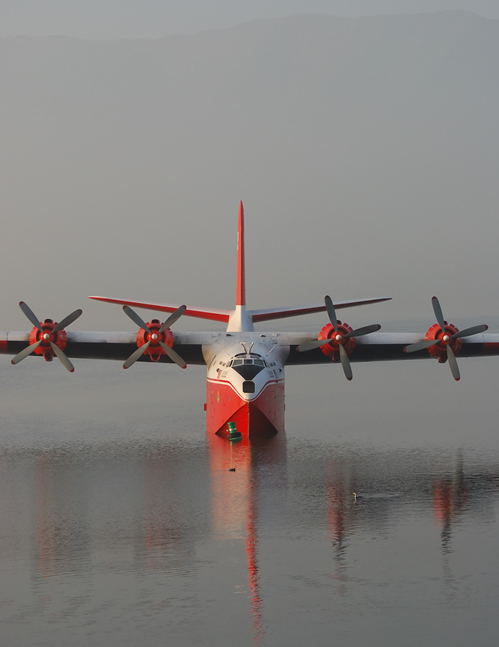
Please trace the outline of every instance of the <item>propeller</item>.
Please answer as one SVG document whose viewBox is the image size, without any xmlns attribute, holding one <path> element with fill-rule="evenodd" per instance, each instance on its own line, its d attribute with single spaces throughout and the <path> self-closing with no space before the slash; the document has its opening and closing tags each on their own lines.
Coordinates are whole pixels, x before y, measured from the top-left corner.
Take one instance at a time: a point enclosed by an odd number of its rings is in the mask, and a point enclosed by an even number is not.
<svg viewBox="0 0 499 647">
<path fill-rule="evenodd" d="M 67 340 L 65 328 L 81 316 L 82 310 L 78 309 L 66 317 L 59 323 L 54 324 L 52 320 L 46 319 L 43 323 L 39 321 L 35 314 L 26 303 L 21 301 L 19 305 L 21 309 L 30 322 L 35 326 L 29 338 L 35 340 L 14 357 L 11 361 L 12 364 L 17 364 L 41 347 L 39 353 L 43 354 L 44 358 L 49 362 L 55 354 L 66 369 L 70 372 L 74 372 L 74 366 L 63 351 Z"/>
<path fill-rule="evenodd" d="M 350 381 L 353 376 L 347 351 L 345 350 L 344 346 L 350 338 L 357 338 L 377 331 L 382 327 L 378 324 L 374 324 L 366 326 L 350 331 L 345 334 L 339 327 L 334 306 L 330 296 L 326 296 L 325 301 L 326 309 L 332 326 L 335 333 L 332 337 L 303 344 L 297 347 L 297 352 L 305 352 L 334 342 L 338 347 L 339 355 L 345 376 Z"/>
<path fill-rule="evenodd" d="M 452 330 L 444 319 L 441 307 L 438 299 L 435 295 L 432 299 L 432 304 L 436 320 L 441 332 L 435 339 L 427 339 L 410 345 L 404 348 L 406 353 L 416 352 L 423 349 L 427 349 L 440 344 L 442 351 L 446 353 L 452 375 L 456 381 L 460 381 L 460 374 L 456 359 L 455 353 L 452 347 L 454 341 L 466 337 L 485 332 L 488 328 L 486 324 L 472 326 L 461 331 L 457 331 L 452 334 Z"/>
<path fill-rule="evenodd" d="M 139 346 L 125 362 L 122 367 L 126 369 L 131 366 L 146 352 L 150 345 L 157 346 L 159 345 L 166 355 L 181 368 L 186 368 L 187 364 L 176 352 L 161 339 L 163 335 L 184 313 L 186 309 L 185 305 L 181 306 L 160 326 L 159 330 L 151 329 L 133 309 L 125 305 L 123 309 L 125 313 L 131 320 L 148 333 L 148 341 L 141 346 Z"/>
</svg>

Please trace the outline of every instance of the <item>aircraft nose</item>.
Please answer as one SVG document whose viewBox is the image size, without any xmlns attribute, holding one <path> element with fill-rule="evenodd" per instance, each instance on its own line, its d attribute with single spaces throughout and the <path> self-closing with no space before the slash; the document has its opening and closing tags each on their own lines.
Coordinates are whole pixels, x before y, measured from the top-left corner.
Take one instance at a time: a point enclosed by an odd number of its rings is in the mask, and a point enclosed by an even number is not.
<svg viewBox="0 0 499 647">
<path fill-rule="evenodd" d="M 250 394 L 255 393 L 255 385 L 254 381 L 250 380 L 245 380 L 243 383 L 242 387 L 243 393 L 247 393 Z"/>
</svg>

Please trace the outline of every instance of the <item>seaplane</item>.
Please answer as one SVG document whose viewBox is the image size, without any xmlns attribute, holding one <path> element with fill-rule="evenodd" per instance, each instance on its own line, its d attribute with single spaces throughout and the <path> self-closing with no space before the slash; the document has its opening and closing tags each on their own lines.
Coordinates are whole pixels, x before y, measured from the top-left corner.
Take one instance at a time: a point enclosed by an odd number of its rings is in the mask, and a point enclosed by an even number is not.
<svg viewBox="0 0 499 647">
<path fill-rule="evenodd" d="M 138 331 L 124 332 L 66 331 L 67 327 L 82 315 L 80 308 L 58 322 L 51 319 L 40 320 L 25 302 L 18 304 L 34 328 L 23 332 L 0 332 L 0 354 L 14 355 L 11 364 L 16 365 L 29 356 L 36 356 L 50 362 L 56 357 L 69 372 L 75 371 L 70 358 L 106 359 L 123 361 L 123 369 L 129 369 L 137 362 L 174 364 L 183 369 L 190 365 L 206 365 L 207 384 L 205 409 L 207 432 L 228 436 L 228 422 L 234 423 L 243 437 L 285 431 L 285 366 L 305 364 L 340 364 L 346 380 L 353 380 L 352 364 L 358 362 L 387 361 L 432 358 L 449 365 L 452 376 L 457 382 L 461 378 L 456 356 L 469 357 L 499 355 L 499 334 L 485 334 L 488 325 L 480 324 L 461 330 L 445 320 L 437 296 L 431 299 L 436 322 L 424 333 L 382 333 L 380 324 L 371 324 L 355 329 L 336 317 L 339 310 L 387 301 L 389 297 L 337 301 L 326 295 L 323 302 L 311 305 L 262 309 L 248 309 L 246 301 L 244 225 L 244 211 L 242 201 L 238 209 L 236 308 L 230 310 L 145 302 L 91 295 L 94 300 L 121 305 L 125 314 L 138 326 Z M 306 332 L 263 332 L 255 329 L 255 324 L 269 321 L 325 311 L 329 320 L 316 335 Z M 226 331 L 214 332 L 172 331 L 174 324 L 183 316 L 198 318 L 226 324 Z M 135 309 L 169 314 L 165 321 L 155 318 L 146 322 Z"/>
</svg>

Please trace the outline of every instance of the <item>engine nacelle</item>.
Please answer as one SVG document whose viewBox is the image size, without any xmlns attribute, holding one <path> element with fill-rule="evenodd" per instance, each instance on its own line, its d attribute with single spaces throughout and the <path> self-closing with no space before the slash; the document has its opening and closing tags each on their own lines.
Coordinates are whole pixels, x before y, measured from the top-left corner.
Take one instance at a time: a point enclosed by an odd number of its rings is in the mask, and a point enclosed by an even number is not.
<svg viewBox="0 0 499 647">
<path fill-rule="evenodd" d="M 437 357 L 440 363 L 444 363 L 447 359 L 447 346 L 451 346 L 453 352 L 456 356 L 461 349 L 463 342 L 462 338 L 458 338 L 452 339 L 452 336 L 460 330 L 454 325 L 444 321 L 444 333 L 441 329 L 440 326 L 437 322 L 429 328 L 425 336 L 425 340 L 439 340 L 439 343 L 431 346 L 427 349 L 430 355 Z"/>
<path fill-rule="evenodd" d="M 319 340 L 331 338 L 331 343 L 321 346 L 321 350 L 326 356 L 331 357 L 332 361 L 336 362 L 340 362 L 339 353 L 339 345 L 342 344 L 348 356 L 350 355 L 356 346 L 356 339 L 352 337 L 345 339 L 345 336 L 354 330 L 349 325 L 338 320 L 338 328 L 336 333 L 331 323 L 329 323 L 321 329 L 318 338 Z"/>
<path fill-rule="evenodd" d="M 37 355 L 42 355 L 46 361 L 52 361 L 54 356 L 54 352 L 51 346 L 50 342 L 52 342 L 62 350 L 64 350 L 67 344 L 67 335 L 64 329 L 57 331 L 54 335 L 53 329 L 59 324 L 50 319 L 45 319 L 45 322 L 40 322 L 43 332 L 40 331 L 37 327 L 33 327 L 29 339 L 29 345 L 34 344 L 41 340 L 41 342 L 39 346 L 33 350 L 33 353 Z"/>
<path fill-rule="evenodd" d="M 144 351 L 144 355 L 148 355 L 152 361 L 159 361 L 161 355 L 167 354 L 166 353 L 159 343 L 162 342 L 171 348 L 174 342 L 174 337 L 170 327 L 161 333 L 160 334 L 161 323 L 158 319 L 154 319 L 150 322 L 146 322 L 150 332 L 149 332 L 142 328 L 140 328 L 137 334 L 137 347 L 139 348 L 148 342 L 150 342 L 149 347 Z"/>
</svg>

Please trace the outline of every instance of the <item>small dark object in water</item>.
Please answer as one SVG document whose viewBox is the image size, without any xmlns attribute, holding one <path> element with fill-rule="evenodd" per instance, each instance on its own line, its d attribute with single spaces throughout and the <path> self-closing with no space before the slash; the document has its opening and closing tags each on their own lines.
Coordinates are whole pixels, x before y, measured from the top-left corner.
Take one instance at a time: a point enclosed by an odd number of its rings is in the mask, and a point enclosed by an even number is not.
<svg viewBox="0 0 499 647">
<path fill-rule="evenodd" d="M 234 468 L 229 468 L 229 470 L 227 471 L 235 472 L 236 470 L 235 466 Z"/>
<path fill-rule="evenodd" d="M 353 492 L 354 502 L 358 500 L 363 499 L 363 496 L 361 495 L 357 495 L 357 493 Z"/>
</svg>

